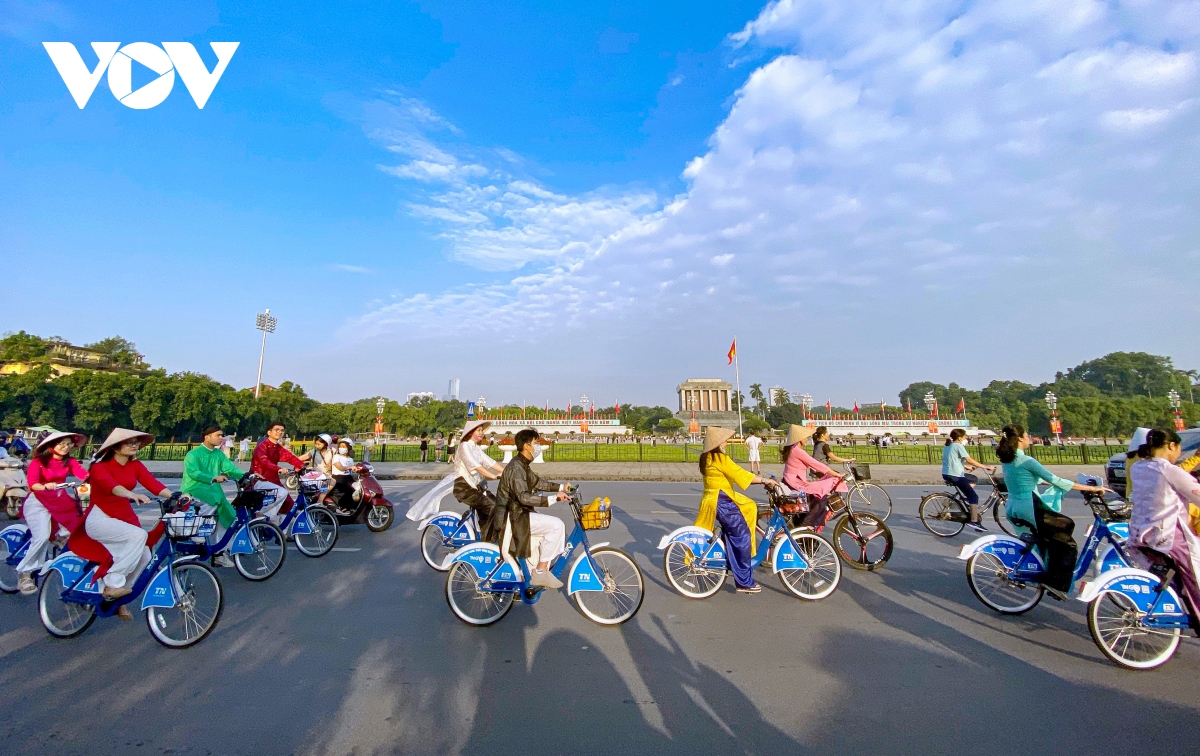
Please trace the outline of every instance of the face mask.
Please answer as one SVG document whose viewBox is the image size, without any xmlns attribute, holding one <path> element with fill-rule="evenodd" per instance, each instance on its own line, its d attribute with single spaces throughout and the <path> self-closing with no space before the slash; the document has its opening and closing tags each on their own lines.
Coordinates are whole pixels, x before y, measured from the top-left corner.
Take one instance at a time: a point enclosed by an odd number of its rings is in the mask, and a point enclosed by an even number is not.
<svg viewBox="0 0 1200 756">
<path fill-rule="evenodd" d="M 539 444 L 535 443 L 532 448 L 533 450 L 533 456 L 536 457 L 542 453 L 543 447 Z"/>
</svg>

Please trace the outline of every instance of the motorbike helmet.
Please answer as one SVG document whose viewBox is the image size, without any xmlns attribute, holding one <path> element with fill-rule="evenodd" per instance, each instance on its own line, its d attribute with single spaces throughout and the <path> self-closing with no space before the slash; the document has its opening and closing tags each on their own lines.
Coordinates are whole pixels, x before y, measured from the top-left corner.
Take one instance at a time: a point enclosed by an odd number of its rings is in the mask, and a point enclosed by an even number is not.
<svg viewBox="0 0 1200 756">
<path fill-rule="evenodd" d="M 333 447 L 334 443 L 334 439 L 328 434 L 323 433 L 318 435 L 317 438 L 321 440 L 329 447 Z"/>
<path fill-rule="evenodd" d="M 348 438 L 342 438 L 337 441 L 338 445 L 345 444 L 352 449 L 354 448 L 354 443 L 351 439 L 347 437 Z"/>
</svg>

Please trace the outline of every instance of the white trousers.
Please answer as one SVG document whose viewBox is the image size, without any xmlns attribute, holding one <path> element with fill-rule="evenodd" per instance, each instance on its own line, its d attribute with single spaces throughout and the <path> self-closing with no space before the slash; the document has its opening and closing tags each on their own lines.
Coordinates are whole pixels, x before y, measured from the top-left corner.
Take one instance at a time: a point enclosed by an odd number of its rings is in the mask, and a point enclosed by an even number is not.
<svg viewBox="0 0 1200 756">
<path fill-rule="evenodd" d="M 85 522 L 85 531 L 88 536 L 101 543 L 113 556 L 113 565 L 103 579 L 104 584 L 111 588 L 120 588 L 125 586 L 130 575 L 136 577 L 151 559 L 150 551 L 146 546 L 148 533 L 142 528 L 108 516 L 99 507 L 93 507 Z"/>
<path fill-rule="evenodd" d="M 212 535 L 208 539 L 210 543 L 218 543 L 227 529 L 222 526 L 218 519 L 215 524 L 215 528 Z M 201 515 L 216 515 L 217 506 L 205 503 L 201 503 L 199 511 Z"/>
<path fill-rule="evenodd" d="M 540 545 L 538 563 L 545 562 L 551 562 L 565 550 L 565 526 L 561 520 L 553 516 L 533 512 L 529 514 L 530 535 L 542 536 L 543 540 Z"/>
<path fill-rule="evenodd" d="M 268 492 L 268 496 L 272 491 L 275 496 L 275 501 L 264 506 L 259 512 L 266 516 L 277 525 L 279 521 L 278 512 L 285 502 L 290 493 L 286 487 L 266 481 L 259 481 L 254 485 L 254 490 Z"/>
<path fill-rule="evenodd" d="M 50 514 L 35 496 L 31 495 L 25 501 L 23 507 L 24 518 L 30 531 L 31 539 L 27 553 L 20 563 L 17 568 L 18 573 L 34 572 L 40 569 L 44 564 L 44 557 L 51 534 L 52 519 Z"/>
</svg>

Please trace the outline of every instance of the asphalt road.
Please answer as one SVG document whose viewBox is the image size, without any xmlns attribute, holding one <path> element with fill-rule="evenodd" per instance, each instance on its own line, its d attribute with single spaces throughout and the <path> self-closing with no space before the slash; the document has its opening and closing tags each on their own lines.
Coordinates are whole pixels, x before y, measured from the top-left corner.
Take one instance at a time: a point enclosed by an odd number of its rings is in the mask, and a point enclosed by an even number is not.
<svg viewBox="0 0 1200 756">
<path fill-rule="evenodd" d="M 226 593 L 225 613 L 213 634 L 193 649 L 172 652 L 153 642 L 140 615 L 131 623 L 101 619 L 76 640 L 54 640 L 40 627 L 32 597 L 0 595 L 0 753 L 106 754 L 645 753 L 1073 753 L 1131 749 L 1141 753 L 1179 753 L 1200 740 L 1200 646 L 1189 640 L 1163 669 L 1146 673 L 1125 672 L 1105 660 L 1090 640 L 1081 604 L 1047 601 L 1022 617 L 1000 617 L 986 610 L 970 593 L 956 552 L 969 536 L 942 541 L 926 533 L 914 514 L 921 488 L 894 486 L 896 552 L 885 570 L 872 574 L 846 570 L 839 591 L 820 603 L 804 603 L 790 596 L 767 570 L 759 570 L 763 593 L 745 597 L 727 587 L 707 601 L 688 601 L 666 587 L 656 543 L 662 534 L 693 519 L 699 486 L 663 483 L 589 483 L 583 493 L 609 495 L 617 507 L 612 528 L 598 536 L 634 554 L 646 576 L 647 596 L 638 617 L 617 629 L 593 625 L 562 595 L 547 595 L 533 607 L 518 605 L 496 626 L 476 630 L 457 621 L 445 605 L 443 576 L 424 566 L 413 527 L 403 517 L 385 534 L 371 534 L 362 526 L 343 529 L 337 551 L 314 561 L 291 550 L 280 573 L 264 584 L 250 584 L 231 570 L 220 570 Z M 399 481 L 385 485 L 401 510 L 431 484 Z M 1070 499 L 1067 511 L 1082 527 L 1089 519 L 1081 500 Z"/>
</svg>

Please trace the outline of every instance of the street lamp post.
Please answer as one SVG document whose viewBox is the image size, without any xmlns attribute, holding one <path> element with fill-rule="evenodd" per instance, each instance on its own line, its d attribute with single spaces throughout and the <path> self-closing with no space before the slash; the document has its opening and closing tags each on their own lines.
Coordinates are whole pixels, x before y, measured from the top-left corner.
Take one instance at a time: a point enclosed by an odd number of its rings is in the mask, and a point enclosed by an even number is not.
<svg viewBox="0 0 1200 756">
<path fill-rule="evenodd" d="M 1050 425 L 1051 432 L 1055 433 L 1056 441 L 1061 446 L 1061 425 L 1057 415 L 1057 397 L 1052 391 L 1048 391 L 1045 396 L 1045 400 L 1051 414 Z"/>
<path fill-rule="evenodd" d="M 265 351 L 266 337 L 268 333 L 274 333 L 278 319 L 270 316 L 270 310 L 268 307 L 263 314 L 256 314 L 256 329 L 263 331 L 262 344 L 260 351 L 260 358 L 256 383 L 255 395 L 256 399 L 260 397 L 261 389 L 261 376 Z"/>
<path fill-rule="evenodd" d="M 802 415 L 806 420 L 808 416 L 808 412 L 812 405 L 812 396 L 806 393 L 800 397 L 800 401 L 802 409 Z"/>
<path fill-rule="evenodd" d="M 1167 396 L 1174 415 L 1174 423 L 1176 430 L 1184 430 L 1185 424 L 1181 412 L 1181 398 L 1177 391 L 1171 389 Z"/>
<path fill-rule="evenodd" d="M 923 401 L 930 415 L 936 415 L 937 401 L 931 390 L 923 397 Z"/>
</svg>

